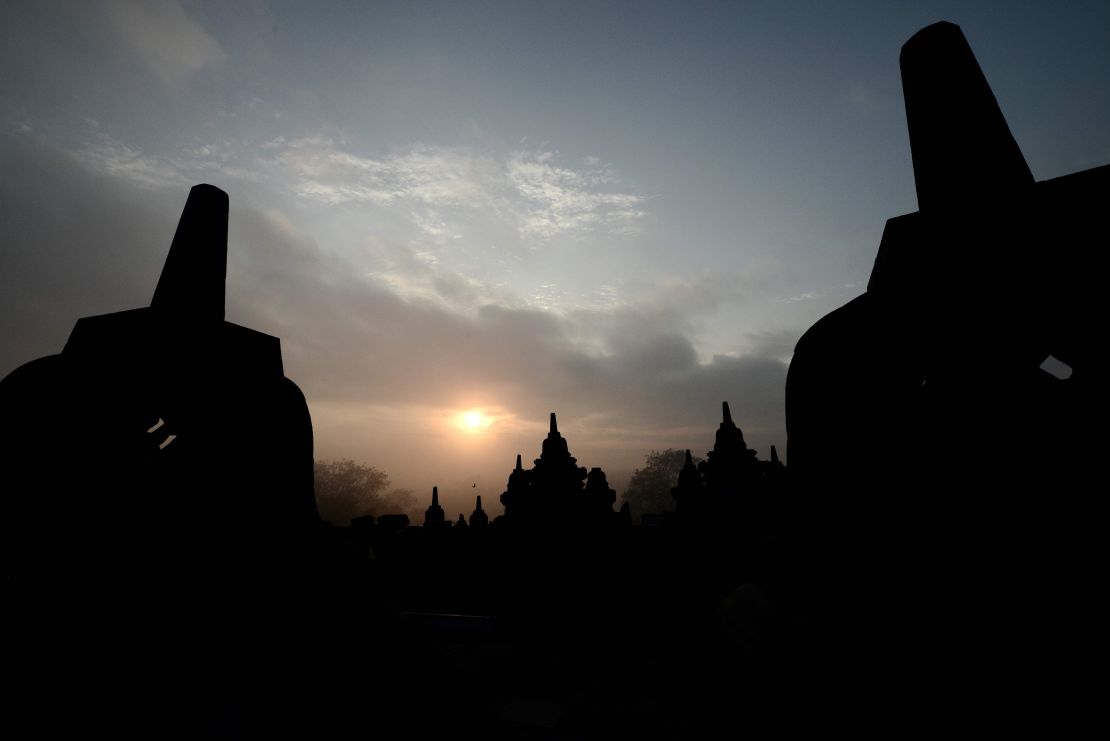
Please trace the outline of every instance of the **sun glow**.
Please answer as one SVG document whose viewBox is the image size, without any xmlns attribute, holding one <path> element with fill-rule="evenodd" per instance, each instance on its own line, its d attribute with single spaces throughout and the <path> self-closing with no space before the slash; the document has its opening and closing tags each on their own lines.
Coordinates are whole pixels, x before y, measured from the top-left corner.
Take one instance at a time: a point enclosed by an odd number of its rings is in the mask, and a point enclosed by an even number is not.
<svg viewBox="0 0 1110 741">
<path fill-rule="evenodd" d="M 479 409 L 472 409 L 461 412 L 455 416 L 455 426 L 466 432 L 477 433 L 483 431 L 493 424 L 494 419 Z"/>
</svg>

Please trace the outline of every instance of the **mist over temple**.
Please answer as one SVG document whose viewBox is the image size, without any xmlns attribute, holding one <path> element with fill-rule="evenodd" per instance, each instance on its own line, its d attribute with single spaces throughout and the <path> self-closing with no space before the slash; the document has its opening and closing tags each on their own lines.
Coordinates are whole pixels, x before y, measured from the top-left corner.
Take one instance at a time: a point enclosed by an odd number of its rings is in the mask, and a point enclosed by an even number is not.
<svg viewBox="0 0 1110 741">
<path fill-rule="evenodd" d="M 1103 240 L 1110 165 L 1037 182 L 960 27 L 943 21 L 923 28 L 903 45 L 900 62 L 918 211 L 887 220 L 866 291 L 813 324 L 796 345 L 785 384 L 786 460 L 749 449 L 739 408 L 758 409 L 758 400 L 728 394 L 713 439 L 680 439 L 678 449 L 650 453 L 638 485 L 656 487 L 634 517 L 631 485 L 622 500 L 594 455 L 581 466 L 553 411 L 531 467 L 519 447 L 499 496 L 473 482 L 461 513 L 441 501 L 442 482 L 429 479 L 417 495 L 395 490 L 374 514 L 347 508 L 348 522 L 327 522 L 318 507 L 325 473 L 336 473 L 347 499 L 388 482 L 380 470 L 318 465 L 309 403 L 286 371 L 279 338 L 226 320 L 229 194 L 207 183 L 191 188 L 149 306 L 78 319 L 60 352 L 27 362 L 0 380 L 0 469 L 5 492 L 2 528 L 8 718 L 41 734 L 254 738 L 458 735 L 520 738 L 671 737 L 841 729 L 887 735 L 960 728 L 1070 735 L 1097 722 L 1101 708 L 1081 667 L 1105 659 L 1102 510 L 1084 493 L 1102 478 L 1100 428 L 1105 418 L 1100 293 L 1091 240 Z M 672 340 L 641 405 L 690 405 L 674 395 L 695 355 L 691 345 Z M 617 223 L 637 220 L 635 197 L 610 193 L 588 214 Z M 445 439 L 401 437 L 418 462 L 435 460 Z M 567 358 L 568 378 L 597 378 L 613 368 Z M 459 437 L 494 424 L 477 408 L 462 414 Z M 569 383 L 555 389 L 581 408 L 597 398 Z M 627 358 L 649 358 L 660 349 L 627 337 Z M 503 308 L 485 310 L 509 334 L 520 317 Z M 543 336 L 559 338 L 558 324 L 528 316 Z M 389 168 L 362 162 L 376 188 Z M 945 444 L 955 427 L 976 453 Z M 563 171 L 555 179 L 568 191 L 584 180 Z M 448 343 L 452 324 L 422 344 Z M 514 170 L 517 184 L 547 162 Z M 535 382 L 536 407 L 553 393 Z M 504 388 L 534 384 L 510 373 Z M 732 367 L 724 356 L 698 368 Z"/>
</svg>

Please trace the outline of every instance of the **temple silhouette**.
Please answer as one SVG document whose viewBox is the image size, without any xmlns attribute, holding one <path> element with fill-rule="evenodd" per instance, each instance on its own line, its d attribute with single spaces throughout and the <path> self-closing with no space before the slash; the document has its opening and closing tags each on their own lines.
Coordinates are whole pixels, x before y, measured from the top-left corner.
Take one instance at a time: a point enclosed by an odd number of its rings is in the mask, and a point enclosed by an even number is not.
<svg viewBox="0 0 1110 741">
<path fill-rule="evenodd" d="M 483 528 L 490 526 L 502 529 L 576 531 L 630 526 L 632 522 L 627 501 L 614 512 L 618 493 L 610 487 L 602 467 L 578 467 L 576 458 L 570 454 L 568 441 L 559 433 L 556 414 L 552 411 L 548 436 L 542 442 L 541 454 L 531 469 L 524 469 L 520 453 L 500 498 L 506 512 L 491 523 L 478 495 L 468 522 L 465 513 L 459 513 L 453 527 Z M 770 461 L 760 461 L 756 451 L 747 447 L 741 429 L 734 423 L 727 401 L 722 403 L 722 420 L 706 460 L 695 466 L 690 454 L 671 491 L 680 516 L 668 519 L 691 526 L 723 521 L 729 527 L 765 529 L 765 519 L 775 498 L 785 495 L 786 469 L 772 444 Z M 431 504 L 426 510 L 422 527 L 433 529 L 453 526 L 439 502 L 438 487 L 433 486 Z M 355 518 L 362 522 L 373 523 L 372 516 Z M 652 518 L 656 513 L 647 513 L 644 517 Z"/>
<path fill-rule="evenodd" d="M 616 500 L 616 492 L 609 488 L 604 472 L 599 468 L 586 469 L 577 465 L 577 459 L 570 454 L 568 444 L 558 431 L 556 414 L 551 412 L 549 433 L 543 442 L 541 456 L 535 460 L 533 468 L 526 470 L 521 466 L 521 455 L 517 455 L 516 466 L 509 477 L 506 490 L 499 498 L 505 509 L 504 519 L 508 525 L 533 528 L 604 527 L 616 524 L 616 515 L 612 508 Z"/>
<path fill-rule="evenodd" d="M 240 549 L 245 529 L 267 542 L 260 547 L 283 547 L 297 538 L 296 531 L 317 520 L 312 487 L 312 428 L 303 394 L 283 373 L 279 339 L 224 320 L 228 198 L 220 189 L 200 184 L 191 191 L 149 307 L 79 319 L 61 353 L 32 361 L 3 378 L 0 396 L 4 411 L 4 451 L 26 465 L 12 467 L 8 476 L 32 477 L 36 462 L 53 471 L 45 494 L 8 503 L 19 508 L 5 522 L 16 525 L 4 538 L 17 555 L 42 535 L 26 525 L 48 521 L 71 529 L 63 539 L 76 551 L 106 555 L 88 539 L 126 541 L 151 521 L 160 521 L 172 532 L 190 530 L 189 538 L 205 537 L 212 549 Z M 54 466 L 55 452 L 43 445 L 59 420 L 66 420 L 83 434 L 66 447 L 66 466 Z M 16 480 L 14 490 L 42 491 L 42 480 Z M 88 497 L 87 491 L 110 490 L 110 497 Z"/>
<path fill-rule="evenodd" d="M 424 527 L 431 528 L 443 527 L 448 524 L 445 518 L 445 512 L 439 503 L 438 494 L 438 487 L 433 487 L 431 504 L 425 512 L 424 521 Z"/>
<path fill-rule="evenodd" d="M 903 46 L 900 63 L 919 210 L 887 221 L 866 292 L 817 322 L 798 342 L 789 371 L 785 397 L 792 487 L 799 501 L 791 547 L 798 555 L 780 581 L 806 608 L 822 634 L 814 639 L 829 667 L 853 663 L 856 691 L 895 700 L 900 707 L 939 701 L 931 678 L 944 674 L 949 691 L 942 711 L 1025 715 L 1032 722 L 1060 725 L 1059 710 L 1085 691 L 1072 678 L 1071 658 L 1098 644 L 1090 592 L 1099 577 L 1089 565 L 1103 560 L 1102 536 L 1091 523 L 1102 520 L 1078 493 L 1102 471 L 1092 431 L 1103 425 L 1105 355 L 1098 347 L 1101 296 L 1089 246 L 1104 230 L 1104 207 L 1110 192 L 1110 165 L 1041 182 L 1036 182 L 958 25 L 941 22 L 919 31 Z M 1050 585 L 1056 597 L 1049 603 L 1029 599 L 1032 584 Z M 1070 368 L 1070 378 L 1062 379 L 1041 368 L 1050 356 Z M 936 441 L 955 437 L 960 450 L 938 451 Z M 860 465 L 859 446 L 867 445 L 867 463 Z"/>
<path fill-rule="evenodd" d="M 25 364 L 0 381 L 0 440 L 6 493 L 2 537 L 8 602 L 8 670 L 21 680 L 10 698 L 25 716 L 49 719 L 44 727 L 69 736 L 79 727 L 194 735 L 241 720 L 260 732 L 278 719 L 271 713 L 277 705 L 289 704 L 280 726 L 313 727 L 317 719 L 294 711 L 311 706 L 315 691 L 305 680 L 328 662 L 313 644 L 323 615 L 333 628 L 384 619 L 371 592 L 340 592 L 362 578 L 326 535 L 314 499 L 312 426 L 303 394 L 283 373 L 279 339 L 224 320 L 228 196 L 211 185 L 197 185 L 190 192 L 149 307 L 79 319 L 61 352 Z"/>
<path fill-rule="evenodd" d="M 727 400 L 722 403 L 722 421 L 716 433 L 714 447 L 706 453 L 706 458 L 695 467 L 690 451 L 686 450 L 686 462 L 671 493 L 677 502 L 679 515 L 688 518 L 704 518 L 735 517 L 750 524 L 760 525 L 759 521 L 768 507 L 768 499 L 782 493 L 771 491 L 782 486 L 785 480 L 785 465 L 779 460 L 775 446 L 771 445 L 771 457 L 769 461 L 759 461 L 756 451 L 747 447 L 741 430 L 733 421 Z"/>
<path fill-rule="evenodd" d="M 399 514 L 355 518 L 346 528 L 322 523 L 314 500 L 312 426 L 304 396 L 283 371 L 279 339 L 224 321 L 228 197 L 210 184 L 192 188 L 149 307 L 79 319 L 61 353 L 29 362 L 0 381 L 0 451 L 6 487 L 3 546 L 10 623 L 6 630 L 13 713 L 60 735 L 110 727 L 127 735 L 344 737 L 371 732 L 459 732 L 535 738 L 658 734 L 686 737 L 761 723 L 916 729 L 932 723 L 1061 731 L 1090 717 L 1088 671 L 1105 657 L 1101 565 L 1105 560 L 1097 486 L 1105 405 L 1095 249 L 1110 188 L 1110 166 L 1036 182 L 959 27 L 942 22 L 918 31 L 903 47 L 900 62 L 919 210 L 887 221 L 866 292 L 818 321 L 798 342 L 786 382 L 787 468 L 775 447 L 760 461 L 724 403 L 712 448 L 697 465 L 689 449 L 671 490 L 676 512 L 633 522 L 600 468 L 579 466 L 552 413 L 540 456 L 526 469 L 519 453 L 500 499 L 506 514 L 491 520 L 478 495 L 471 513 L 446 513 L 434 484 L 421 527 Z M 1043 370 L 1049 357 L 1071 368 L 1066 380 Z"/>
</svg>

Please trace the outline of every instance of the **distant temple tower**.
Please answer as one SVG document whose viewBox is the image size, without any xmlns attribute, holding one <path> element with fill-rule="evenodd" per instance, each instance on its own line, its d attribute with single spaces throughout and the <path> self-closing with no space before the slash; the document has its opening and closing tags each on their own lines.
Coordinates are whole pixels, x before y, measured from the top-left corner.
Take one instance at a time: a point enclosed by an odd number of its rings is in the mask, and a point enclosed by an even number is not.
<svg viewBox="0 0 1110 741">
<path fill-rule="evenodd" d="M 505 521 L 514 525 L 555 529 L 602 522 L 608 524 L 615 522 L 615 514 L 612 509 L 617 493 L 609 487 L 604 472 L 599 468 L 594 468 L 587 475 L 587 469 L 577 465 L 577 459 L 570 455 L 567 442 L 559 433 L 555 412 L 551 413 L 549 432 L 543 443 L 540 458 L 535 459 L 533 469 L 525 471 L 522 467 L 521 456 L 517 456 L 516 467 L 510 476 L 506 492 L 500 498 L 505 507 Z"/>
<path fill-rule="evenodd" d="M 764 478 L 770 483 L 776 484 L 782 481 L 786 474 L 786 467 L 780 459 L 775 445 L 771 445 L 771 457 L 769 462 L 760 462 L 764 470 Z"/>
<path fill-rule="evenodd" d="M 530 483 L 534 493 L 538 493 L 541 500 L 548 500 L 561 494 L 572 493 L 576 494 L 582 490 L 587 474 L 586 468 L 578 466 L 576 458 L 570 455 L 566 439 L 561 436 L 557 427 L 556 415 L 553 411 L 550 415 L 550 424 L 549 433 L 542 445 L 541 457 L 535 460 L 530 477 Z"/>
<path fill-rule="evenodd" d="M 616 492 L 609 487 L 604 471 L 598 467 L 592 467 L 588 473 L 586 485 L 583 495 L 583 506 L 580 515 L 585 518 L 597 520 L 599 515 L 603 518 L 607 516 L 611 518 L 613 511 L 612 507 L 616 499 Z"/>
<path fill-rule="evenodd" d="M 482 508 L 482 504 L 481 495 L 477 495 L 475 509 L 471 514 L 469 523 L 471 527 L 480 529 L 486 527 L 489 522 L 488 516 Z"/>
<path fill-rule="evenodd" d="M 736 545 L 753 548 L 766 535 L 776 508 L 780 506 L 784 489 L 786 469 L 778 459 L 777 449 L 772 445 L 770 461 L 758 461 L 756 451 L 748 448 L 742 432 L 733 420 L 728 402 L 722 402 L 722 420 L 716 433 L 713 450 L 709 451 L 706 459 L 696 465 L 688 449 L 676 486 L 671 489 L 680 523 L 697 529 L 732 530 L 742 542 Z"/>
<path fill-rule="evenodd" d="M 438 487 L 433 486 L 432 499 L 432 503 L 430 507 L 426 509 L 425 514 L 424 527 L 428 528 L 441 527 L 445 526 L 445 514 L 443 508 L 439 505 L 438 491 Z"/>
<path fill-rule="evenodd" d="M 679 512 L 698 507 L 704 497 L 704 489 L 700 473 L 688 448 L 685 452 L 685 463 L 679 474 L 677 485 L 670 490 L 675 501 Z"/>
<path fill-rule="evenodd" d="M 521 455 L 517 453 L 515 467 L 508 479 L 506 491 L 500 496 L 500 500 L 505 509 L 505 517 L 507 521 L 520 516 L 519 513 L 527 506 L 526 502 L 529 488 L 529 472 L 523 469 Z"/>
<path fill-rule="evenodd" d="M 558 458 L 569 457 L 569 452 L 567 442 L 559 433 L 557 426 L 556 413 L 550 413 L 549 432 L 542 445 L 541 458 L 547 457 Z"/>
<path fill-rule="evenodd" d="M 747 448 L 742 432 L 733 421 L 728 402 L 722 403 L 722 421 L 717 431 L 714 448 L 707 453 L 707 459 L 698 466 L 705 486 L 712 496 L 737 493 L 758 479 L 758 470 L 756 464 L 756 452 Z"/>
</svg>

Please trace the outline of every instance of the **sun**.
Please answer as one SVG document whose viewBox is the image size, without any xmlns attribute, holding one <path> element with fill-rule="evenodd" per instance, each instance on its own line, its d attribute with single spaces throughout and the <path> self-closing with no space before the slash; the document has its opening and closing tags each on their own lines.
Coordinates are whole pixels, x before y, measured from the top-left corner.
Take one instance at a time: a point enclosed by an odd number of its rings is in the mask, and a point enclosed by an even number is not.
<svg viewBox="0 0 1110 741">
<path fill-rule="evenodd" d="M 458 428 L 466 432 L 473 433 L 477 433 L 483 431 L 493 423 L 494 419 L 479 409 L 470 409 L 457 414 L 455 418 L 455 423 Z"/>
</svg>

